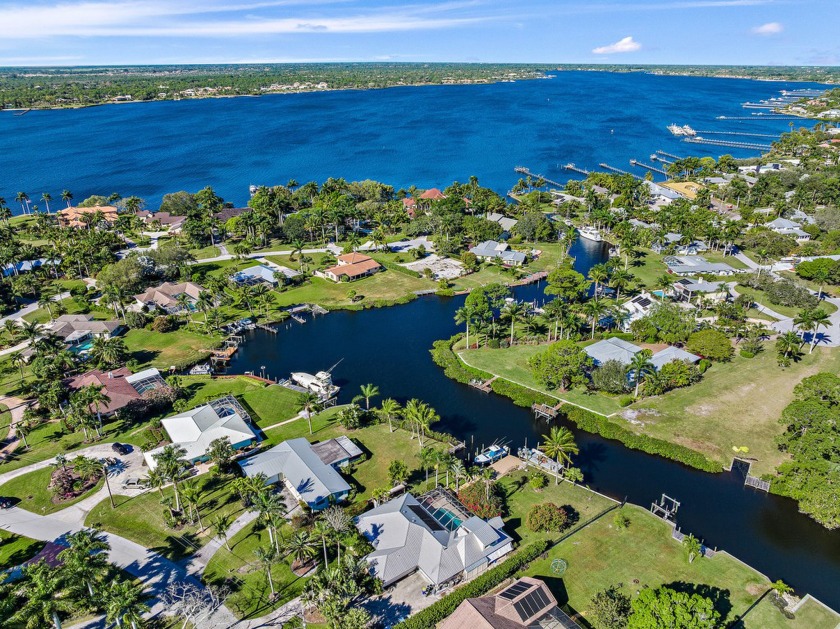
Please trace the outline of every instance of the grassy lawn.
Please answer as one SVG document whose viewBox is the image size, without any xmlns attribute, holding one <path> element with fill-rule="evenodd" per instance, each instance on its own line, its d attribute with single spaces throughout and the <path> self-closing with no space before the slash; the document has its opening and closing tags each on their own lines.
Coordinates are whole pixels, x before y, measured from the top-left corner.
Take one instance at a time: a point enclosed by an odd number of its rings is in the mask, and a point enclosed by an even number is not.
<svg viewBox="0 0 840 629">
<path fill-rule="evenodd" d="M 90 314 L 94 319 L 101 320 L 110 320 L 115 318 L 112 310 L 92 308 L 86 313 L 83 312 L 83 308 L 73 298 L 67 298 L 55 303 L 61 305 L 67 314 Z M 39 308 L 24 316 L 23 319 L 29 322 L 35 322 L 43 324 L 48 323 L 52 320 L 48 309 L 44 308 Z M 54 318 L 59 314 L 57 309 L 54 305 L 52 308 Z"/>
<path fill-rule="evenodd" d="M 280 386 L 267 386 L 263 383 L 246 377 L 226 378 L 212 378 L 208 376 L 183 376 L 180 385 L 189 392 L 188 405 L 191 408 L 226 395 L 234 395 L 244 404 L 255 422 L 261 427 L 269 426 L 290 418 L 298 414 L 300 394 Z"/>
<path fill-rule="evenodd" d="M 2 485 L 2 495 L 19 499 L 18 507 L 41 515 L 48 514 L 61 510 L 82 500 L 100 489 L 104 483 L 101 479 L 94 487 L 76 498 L 58 503 L 53 502 L 53 493 L 48 487 L 54 467 L 50 466 L 46 468 L 27 473 L 12 479 Z"/>
<path fill-rule="evenodd" d="M 773 304 L 767 297 L 764 291 L 744 286 L 739 284 L 736 289 L 739 295 L 747 296 L 755 302 L 772 310 L 786 317 L 795 317 L 801 312 L 802 308 Z M 837 309 L 835 305 L 827 301 L 822 301 L 819 307 L 828 314 L 834 313 Z"/>
<path fill-rule="evenodd" d="M 622 584 L 621 590 L 633 598 L 644 585 L 655 587 L 665 584 L 697 584 L 710 588 L 719 595 L 719 609 L 725 618 L 732 619 L 736 614 L 744 612 L 768 587 L 766 580 L 750 568 L 724 555 L 698 559 L 689 564 L 680 544 L 671 538 L 671 527 L 639 507 L 625 506 L 622 511 L 630 520 L 629 528 L 621 530 L 614 527 L 612 514 L 608 514 L 565 540 L 550 550 L 548 558 L 533 563 L 527 571 L 528 575 L 546 579 L 561 604 L 567 602 L 575 610 L 585 615 L 593 594 L 615 584 Z M 554 558 L 563 558 L 567 563 L 568 567 L 561 580 L 553 575 L 550 566 Z"/>
<path fill-rule="evenodd" d="M 156 367 L 164 371 L 173 365 L 177 367 L 186 366 L 200 361 L 206 358 L 218 341 L 218 337 L 210 337 L 183 329 L 167 333 L 162 333 L 144 329 L 131 329 L 123 336 L 131 358 L 139 362 L 139 368 Z"/>
<path fill-rule="evenodd" d="M 545 350 L 546 345 L 516 345 L 506 349 L 492 349 L 486 348 L 463 351 L 458 354 L 465 363 L 480 370 L 500 376 L 506 379 L 572 404 L 583 407 L 599 414 L 608 415 L 617 411 L 621 408 L 616 399 L 600 393 L 592 393 L 580 388 L 563 392 L 558 390 L 550 391 L 542 387 L 535 381 L 527 364 L 528 359 L 535 354 Z"/>
<path fill-rule="evenodd" d="M 178 560 L 192 554 L 213 537 L 210 528 L 200 532 L 198 524 L 192 525 L 188 524 L 177 530 L 168 528 L 164 521 L 165 508 L 161 503 L 161 497 L 158 491 L 150 490 L 135 497 L 115 496 L 116 509 L 112 509 L 107 499 L 101 502 L 88 514 L 85 525 L 99 528 L 125 537 L 174 560 Z M 200 509 L 204 524 L 208 526 L 210 516 L 231 514 L 234 519 L 243 513 L 244 509 L 238 497 L 233 491 L 232 476 L 216 476 L 212 474 L 204 474 L 189 482 L 196 482 L 201 490 L 202 498 Z M 174 498 L 174 489 L 170 486 L 163 490 L 164 497 Z"/>
<path fill-rule="evenodd" d="M 492 283 L 499 283 L 506 284 L 514 281 L 515 277 L 509 272 L 505 271 L 503 267 L 495 265 L 484 265 L 477 272 L 458 278 L 453 281 L 453 287 L 456 291 L 465 290 L 470 290 Z"/>
<path fill-rule="evenodd" d="M 835 629 L 840 623 L 840 615 L 810 600 L 803 605 L 795 614 L 795 618 L 791 620 L 785 619 L 773 603 L 771 593 L 764 597 L 759 604 L 748 613 L 743 623 L 744 629 L 765 629 L 769 628 L 788 629 Z"/>
<path fill-rule="evenodd" d="M 791 402 L 795 385 L 806 377 L 822 371 L 837 372 L 840 368 L 840 352 L 826 348 L 817 348 L 812 355 L 805 354 L 800 362 L 787 369 L 778 366 L 771 346 L 753 359 L 745 359 L 736 355 L 730 363 L 716 364 L 705 374 L 702 381 L 688 388 L 675 390 L 663 396 L 644 400 L 631 407 L 637 410 L 648 410 L 637 418 L 645 423 L 642 427 L 624 424 L 629 428 L 692 448 L 725 465 L 731 463 L 733 447 L 748 446 L 749 456 L 758 460 L 753 463 L 753 474 L 769 473 L 786 458 L 775 446 L 774 437 L 783 430 L 778 421 L 785 406 Z"/>
<path fill-rule="evenodd" d="M 412 294 L 416 291 L 433 289 L 436 285 L 433 281 L 413 277 L 396 271 L 384 270 L 372 276 L 352 282 L 336 283 L 316 276 L 301 286 L 278 293 L 277 302 L 280 307 L 304 303 L 315 303 L 327 307 L 337 307 L 355 304 L 362 306 L 371 305 L 378 300 L 393 301 Z M 364 298 L 353 303 L 348 295 L 353 290 L 357 298 L 360 296 Z"/>
<path fill-rule="evenodd" d="M 45 542 L 35 540 L 0 530 L 0 571 L 15 567 L 34 557 L 44 547 Z"/>
<path fill-rule="evenodd" d="M 576 521 L 584 522 L 616 503 L 586 489 L 567 482 L 556 484 L 553 478 L 549 477 L 549 484 L 541 490 L 534 490 L 528 483 L 529 473 L 523 471 L 512 473 L 501 478 L 499 483 L 505 492 L 507 504 L 506 531 L 523 544 L 540 539 L 553 538 L 557 537 L 556 533 L 539 533 L 529 530 L 525 524 L 525 519 L 529 511 L 536 505 L 550 502 L 562 507 L 566 507 L 567 513 L 576 513 Z"/>
<path fill-rule="evenodd" d="M 662 260 L 665 256 L 646 249 L 639 249 L 639 257 L 630 260 L 629 270 L 636 278 L 636 285 L 640 287 L 654 288 L 657 280 L 663 275 L 667 273 L 667 267 Z M 725 256 L 720 252 L 713 252 L 709 251 L 698 254 L 710 262 L 723 262 L 736 269 L 743 269 L 747 268 L 745 264 L 733 256 Z M 674 282 L 678 279 L 675 275 Z"/>
<path fill-rule="evenodd" d="M 193 249 L 188 250 L 193 256 L 196 260 L 200 260 L 208 258 L 212 258 L 221 255 L 220 249 L 216 246 L 209 245 L 203 248 Z"/>
<path fill-rule="evenodd" d="M 257 548 L 268 548 L 270 543 L 266 528 L 257 528 L 253 522 L 229 540 L 230 550 L 223 546 L 215 553 L 207 566 L 203 576 L 205 583 L 219 583 L 226 582 L 232 591 L 226 600 L 226 605 L 240 618 L 258 617 L 294 598 L 302 592 L 306 580 L 292 573 L 289 559 L 284 559 L 272 567 L 272 579 L 279 598 L 270 602 L 271 592 L 266 573 L 257 561 L 254 552 Z M 293 533 L 290 525 L 280 530 L 283 537 L 287 538 Z"/>
</svg>

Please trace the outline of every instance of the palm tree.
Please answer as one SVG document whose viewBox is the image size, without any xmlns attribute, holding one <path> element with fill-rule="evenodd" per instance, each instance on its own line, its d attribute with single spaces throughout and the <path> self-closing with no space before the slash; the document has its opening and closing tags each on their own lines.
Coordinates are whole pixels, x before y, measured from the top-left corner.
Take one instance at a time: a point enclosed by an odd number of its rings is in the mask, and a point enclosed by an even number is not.
<svg viewBox="0 0 840 629">
<path fill-rule="evenodd" d="M 776 599 L 778 599 L 794 590 L 791 587 L 781 580 L 777 580 L 776 582 L 772 583 L 770 587 L 774 591 Z"/>
<path fill-rule="evenodd" d="M 809 354 L 812 353 L 814 348 L 818 342 L 817 334 L 820 327 L 828 326 L 830 322 L 829 316 L 819 307 L 814 309 L 805 309 L 794 319 L 793 323 L 801 330 L 807 332 L 812 332 L 812 339 L 810 347 Z"/>
<path fill-rule="evenodd" d="M 609 310 L 609 306 L 601 300 L 594 298 L 583 304 L 582 310 L 589 320 L 591 324 L 591 334 L 590 338 L 594 339 L 595 328 L 598 323 Z"/>
<path fill-rule="evenodd" d="M 232 516 L 229 514 L 219 514 L 211 519 L 211 525 L 216 535 L 217 536 L 222 538 L 225 546 L 228 551 L 231 551 L 228 540 L 228 533 L 232 525 Z"/>
<path fill-rule="evenodd" d="M 690 565 L 696 558 L 701 555 L 702 550 L 702 546 L 698 539 L 691 534 L 689 534 L 683 538 L 683 546 L 686 552 L 689 563 Z"/>
<path fill-rule="evenodd" d="M 50 209 L 49 203 L 52 199 L 51 193 L 45 192 L 41 194 L 41 198 L 44 202 L 46 206 L 47 210 L 47 214 L 51 214 Z"/>
<path fill-rule="evenodd" d="M 470 323 L 475 319 L 476 313 L 476 309 L 466 305 L 457 310 L 455 314 L 455 320 L 456 324 L 464 323 L 466 326 L 466 345 L 467 349 L 470 349 L 471 345 L 469 341 L 470 335 Z"/>
<path fill-rule="evenodd" d="M 607 281 L 610 276 L 609 270 L 605 264 L 601 263 L 592 266 L 589 271 L 588 275 L 590 280 L 594 283 L 595 296 L 599 295 L 599 286 Z"/>
<path fill-rule="evenodd" d="M 436 411 L 427 404 L 416 399 L 412 399 L 405 405 L 404 415 L 413 428 L 416 427 L 419 445 L 422 451 L 423 445 L 423 437 L 431 424 L 439 420 L 440 418 Z"/>
<path fill-rule="evenodd" d="M 190 512 L 190 520 L 192 521 L 194 515 L 197 519 L 201 532 L 204 528 L 201 518 L 200 509 L 202 498 L 202 488 L 196 481 L 185 482 L 182 486 L 182 496 L 185 503 L 189 506 Z"/>
<path fill-rule="evenodd" d="M 391 398 L 384 399 L 380 406 L 379 412 L 386 417 L 389 425 L 389 432 L 393 432 L 393 426 L 392 422 L 393 418 L 399 414 L 401 407 L 397 401 Z"/>
<path fill-rule="evenodd" d="M 107 570 L 108 564 L 107 557 L 104 553 L 110 549 L 110 545 L 102 534 L 93 529 L 82 529 L 67 536 L 69 547 L 61 551 L 58 555 L 68 573 L 73 577 L 72 581 L 85 587 L 90 597 L 90 603 L 95 604 L 94 578 Z"/>
<path fill-rule="evenodd" d="M 459 484 L 461 478 L 466 477 L 467 473 L 466 467 L 462 461 L 456 458 L 454 458 L 450 466 L 450 470 L 454 476 L 456 487 L 456 494 L 459 490 Z"/>
<path fill-rule="evenodd" d="M 298 402 L 301 412 L 304 413 L 307 419 L 309 427 L 309 433 L 312 434 L 313 432 L 311 417 L 313 412 L 317 412 L 321 407 L 321 400 L 319 396 L 312 392 L 308 392 L 306 393 L 301 393 Z"/>
<path fill-rule="evenodd" d="M 261 565 L 266 572 L 270 588 L 272 600 L 276 595 L 276 593 L 271 572 L 272 568 L 280 559 L 278 552 L 274 546 L 271 546 L 266 549 L 259 547 L 254 550 L 254 554 Z"/>
<path fill-rule="evenodd" d="M 27 210 L 29 202 L 29 197 L 26 192 L 20 192 L 16 193 L 15 200 L 20 203 L 22 210 L 22 214 L 28 214 Z"/>
<path fill-rule="evenodd" d="M 186 455 L 186 450 L 179 446 L 171 444 L 166 446 L 159 452 L 154 454 L 153 457 L 157 463 L 156 467 L 160 468 L 161 472 L 166 479 L 173 484 L 176 501 L 176 510 L 181 512 L 181 499 L 180 494 L 179 481 L 183 479 L 185 468 L 187 464 L 183 457 Z"/>
<path fill-rule="evenodd" d="M 620 295 L 622 290 L 627 288 L 635 277 L 625 269 L 616 269 L 613 273 L 609 280 L 609 285 L 616 290 L 616 299 L 620 299 Z"/>
<path fill-rule="evenodd" d="M 143 602 L 146 597 L 144 593 L 144 585 L 136 584 L 124 579 L 117 579 L 116 581 L 109 583 L 107 587 L 102 588 L 101 593 L 103 598 L 102 605 L 105 610 L 107 622 L 115 622 L 118 627 L 124 627 L 123 623 L 128 622 L 132 629 L 137 629 L 142 621 L 143 615 L 149 611 L 149 607 Z"/>
<path fill-rule="evenodd" d="M 539 449 L 562 466 L 564 461 L 571 465 L 571 455 L 575 455 L 579 453 L 579 449 L 574 440 L 574 437 L 570 430 L 564 427 L 553 426 L 550 431 L 549 435 L 543 435 L 544 442 L 539 445 Z M 555 476 L 556 484 L 559 482 L 559 476 Z"/>
<path fill-rule="evenodd" d="M 361 393 L 365 400 L 366 404 L 366 410 L 370 410 L 370 399 L 379 396 L 380 391 L 378 387 L 372 384 L 361 385 Z"/>
<path fill-rule="evenodd" d="M 261 526 L 265 526 L 268 531 L 271 544 L 279 551 L 280 547 L 278 537 L 278 517 L 284 515 L 286 511 L 285 504 L 280 496 L 266 488 L 254 496 L 253 501 L 253 507 L 258 513 L 257 523 Z"/>
<path fill-rule="evenodd" d="M 66 573 L 54 569 L 42 560 L 37 563 L 28 565 L 23 568 L 20 584 L 16 589 L 22 601 L 22 605 L 13 615 L 10 620 L 19 622 L 28 627 L 34 628 L 52 624 L 55 629 L 62 629 L 60 614 L 72 612 L 74 605 L 74 600 L 68 594 L 65 581 Z"/>
<path fill-rule="evenodd" d="M 802 341 L 797 333 L 791 330 L 781 334 L 777 338 L 776 343 L 777 351 L 782 354 L 782 358 L 786 359 L 792 354 L 797 353 L 801 347 Z"/>
<path fill-rule="evenodd" d="M 526 311 L 525 306 L 518 302 L 515 301 L 509 302 L 503 307 L 501 314 L 501 318 L 510 320 L 511 327 L 510 330 L 510 344 L 514 345 L 514 339 L 515 323 L 521 320 Z"/>
<path fill-rule="evenodd" d="M 322 519 L 318 519 L 314 524 L 311 530 L 311 533 L 313 537 L 321 542 L 323 550 L 324 562 L 325 568 L 328 564 L 327 545 L 327 541 L 330 537 L 332 533 L 332 529 L 326 521 Z"/>
<path fill-rule="evenodd" d="M 631 363 L 627 366 L 627 373 L 632 375 L 635 383 L 635 390 L 634 397 L 638 397 L 640 383 L 647 375 L 656 372 L 655 367 L 650 360 L 652 353 L 650 349 L 643 349 L 632 356 Z"/>
<path fill-rule="evenodd" d="M 418 456 L 421 469 L 425 471 L 425 479 L 428 483 L 429 470 L 435 467 L 437 456 L 438 454 L 436 450 L 430 447 L 421 448 Z"/>
<path fill-rule="evenodd" d="M 150 470 L 144 480 L 147 485 L 151 488 L 154 488 L 158 490 L 161 498 L 163 498 L 163 493 L 162 489 L 168 482 L 166 477 L 162 472 L 160 468 L 156 468 Z"/>
<path fill-rule="evenodd" d="M 26 357 L 20 352 L 14 352 L 11 357 L 11 361 L 13 365 L 18 367 L 20 374 L 20 379 L 23 380 L 24 378 L 24 367 L 27 363 Z"/>
<path fill-rule="evenodd" d="M 304 565 L 318 554 L 316 548 L 317 543 L 307 531 L 303 530 L 299 530 L 288 539 L 285 544 L 285 548 L 292 560 L 292 568 L 294 571 L 295 563 L 299 566 Z"/>
<path fill-rule="evenodd" d="M 61 194 L 61 200 L 65 202 L 68 208 L 71 207 L 71 202 L 73 198 L 73 194 L 70 190 L 64 189 Z"/>
</svg>

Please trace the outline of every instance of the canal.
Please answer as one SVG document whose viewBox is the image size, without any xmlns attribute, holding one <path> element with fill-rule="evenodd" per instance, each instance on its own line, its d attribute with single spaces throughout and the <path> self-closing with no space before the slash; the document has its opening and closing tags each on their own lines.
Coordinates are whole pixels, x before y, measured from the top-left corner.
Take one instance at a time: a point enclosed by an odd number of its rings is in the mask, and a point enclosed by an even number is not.
<svg viewBox="0 0 840 629">
<path fill-rule="evenodd" d="M 547 430 L 544 422 L 535 420 L 530 412 L 495 394 L 486 394 L 447 378 L 428 353 L 434 341 L 452 336 L 459 329 L 454 322 L 454 313 L 464 298 L 423 297 L 403 306 L 356 312 L 337 311 L 302 324 L 294 323 L 274 335 L 258 330 L 248 333 L 248 339 L 232 362 L 230 373 L 265 370 L 270 377 L 287 377 L 291 371 L 317 372 L 341 361 L 334 373 L 335 382 L 342 387 L 340 401 L 349 402 L 363 384 L 376 383 L 383 395 L 402 401 L 418 397 L 433 406 L 443 419 L 433 427 L 479 446 L 504 437 L 513 449 L 527 442 L 533 446 Z M 664 492 L 682 502 L 677 519 L 682 530 L 704 539 L 709 546 L 725 549 L 774 580 L 782 579 L 802 592 L 808 592 L 834 608 L 840 610 L 840 533 L 830 532 L 797 511 L 796 502 L 743 487 L 743 477 L 730 473 L 708 474 L 662 458 L 631 450 L 619 443 L 571 427 L 581 450 L 575 464 L 584 471 L 586 484 L 606 494 L 646 507 Z M 583 273 L 607 255 L 602 245 L 580 239 L 573 247 L 576 268 Z M 543 285 L 535 285 L 515 289 L 519 300 L 544 299 Z"/>
</svg>

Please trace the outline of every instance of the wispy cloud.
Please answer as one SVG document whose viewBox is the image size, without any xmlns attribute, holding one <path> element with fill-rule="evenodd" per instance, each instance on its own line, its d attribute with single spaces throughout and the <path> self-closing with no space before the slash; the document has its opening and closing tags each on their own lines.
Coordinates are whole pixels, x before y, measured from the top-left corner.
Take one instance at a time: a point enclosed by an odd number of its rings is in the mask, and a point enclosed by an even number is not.
<svg viewBox="0 0 840 629">
<path fill-rule="evenodd" d="M 606 55 L 620 53 L 628 53 L 637 51 L 641 49 L 641 44 L 635 41 L 632 36 L 628 36 L 612 44 L 594 48 L 591 52 L 598 55 Z"/>
<path fill-rule="evenodd" d="M 763 36 L 771 36 L 779 34 L 784 31 L 782 23 L 777 22 L 771 22 L 758 26 L 757 26 L 752 29 L 752 33 Z"/>
</svg>

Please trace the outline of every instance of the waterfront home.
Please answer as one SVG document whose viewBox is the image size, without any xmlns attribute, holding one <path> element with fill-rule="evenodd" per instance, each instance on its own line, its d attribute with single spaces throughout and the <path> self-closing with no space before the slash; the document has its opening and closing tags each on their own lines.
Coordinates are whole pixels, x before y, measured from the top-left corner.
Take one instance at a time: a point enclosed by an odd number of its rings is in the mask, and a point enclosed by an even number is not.
<svg viewBox="0 0 840 629">
<path fill-rule="evenodd" d="M 680 182 L 669 181 L 661 184 L 655 184 L 660 187 L 676 193 L 678 195 L 689 200 L 694 200 L 703 188 L 702 184 L 690 181 Z"/>
<path fill-rule="evenodd" d="M 116 222 L 118 215 L 118 211 L 116 207 L 112 206 L 94 206 L 90 207 L 69 207 L 61 210 L 56 213 L 58 220 L 60 226 L 73 228 L 86 227 L 89 225 L 84 218 L 87 215 L 95 215 L 101 212 L 101 221 L 110 225 Z"/>
<path fill-rule="evenodd" d="M 701 256 L 691 255 L 686 255 L 682 256 L 667 256 L 662 260 L 668 268 L 669 272 L 676 275 L 684 276 L 701 274 L 722 275 L 732 275 L 739 271 L 725 263 L 716 263 L 710 262 Z"/>
<path fill-rule="evenodd" d="M 141 294 L 135 295 L 135 299 L 142 305 L 147 307 L 151 310 L 158 309 L 169 314 L 174 314 L 185 310 L 194 310 L 195 304 L 203 290 L 203 286 L 190 282 L 184 282 L 178 283 L 166 282 L 158 286 L 149 288 Z"/>
<path fill-rule="evenodd" d="M 27 260 L 7 263 L 2 266 L 3 277 L 14 276 L 39 269 L 44 266 L 57 267 L 61 262 L 61 258 L 38 258 L 40 259 Z"/>
<path fill-rule="evenodd" d="M 114 320 L 106 321 L 94 320 L 92 315 L 77 314 L 73 315 L 62 315 L 56 318 L 50 327 L 50 332 L 61 338 L 67 344 L 71 346 L 80 346 L 99 337 L 110 338 L 119 334 L 124 326 L 120 321 Z"/>
<path fill-rule="evenodd" d="M 245 213 L 253 210 L 249 207 L 242 207 L 236 208 L 230 207 L 232 208 L 224 208 L 214 214 L 213 218 L 219 222 L 224 223 L 233 218 L 240 216 Z"/>
<path fill-rule="evenodd" d="M 609 361 L 614 360 L 624 365 L 629 365 L 632 361 L 634 355 L 640 352 L 643 348 L 633 343 L 617 338 L 608 338 L 582 348 L 591 357 L 595 367 L 599 367 Z M 693 364 L 700 362 L 700 357 L 675 347 L 670 346 L 653 354 L 650 359 L 658 371 L 664 364 L 675 360 L 686 360 Z"/>
<path fill-rule="evenodd" d="M 144 210 L 137 212 L 136 216 L 141 219 L 144 225 L 150 226 L 155 223 L 159 224 L 161 228 L 167 228 L 170 233 L 178 233 L 186 220 L 186 216 L 173 215 L 168 212 L 162 211 L 153 212 Z"/>
<path fill-rule="evenodd" d="M 502 227 L 504 233 L 509 233 L 518 222 L 516 219 L 510 218 L 498 213 L 489 213 L 484 216 L 486 220 L 497 223 Z"/>
<path fill-rule="evenodd" d="M 406 197 L 402 199 L 403 207 L 407 214 L 408 214 L 409 218 L 414 219 L 416 216 L 417 201 L 410 197 Z"/>
<path fill-rule="evenodd" d="M 474 578 L 511 551 L 513 539 L 504 531 L 501 517 L 484 520 L 472 514 L 448 490 L 437 489 L 417 498 L 409 493 L 380 505 L 356 517 L 356 526 L 375 549 L 365 557 L 376 576 L 382 580 L 385 587 L 416 572 L 434 587 L 446 586 L 460 579 Z"/>
<path fill-rule="evenodd" d="M 109 402 L 99 408 L 99 414 L 103 417 L 111 416 L 120 410 L 143 398 L 145 394 L 167 386 L 157 369 L 152 368 L 133 374 L 126 366 L 115 370 L 103 371 L 96 369 L 74 376 L 64 381 L 64 386 L 72 393 L 84 387 L 91 386 L 101 387 L 102 393 L 111 398 Z"/>
<path fill-rule="evenodd" d="M 347 438 L 345 443 L 334 440 L 313 446 L 304 437 L 285 441 L 264 452 L 237 462 L 247 478 L 263 474 L 266 478 L 266 485 L 282 482 L 298 502 L 303 502 L 313 511 L 321 510 L 346 498 L 351 488 L 338 471 L 338 467 L 361 455 L 361 450 Z"/>
<path fill-rule="evenodd" d="M 644 184 L 648 189 L 651 196 L 655 203 L 657 201 L 667 204 L 681 197 L 677 191 L 651 181 L 644 180 Z"/>
<path fill-rule="evenodd" d="M 356 252 L 339 256 L 337 259 L 338 264 L 334 266 L 317 273 L 322 276 L 335 282 L 346 281 L 353 281 L 376 273 L 382 268 L 380 264 L 370 257 L 361 253 Z"/>
<path fill-rule="evenodd" d="M 730 284 L 718 281 L 712 282 L 707 282 L 701 279 L 691 278 L 683 278 L 676 281 L 673 285 L 673 295 L 678 300 L 683 300 L 689 302 L 696 296 L 700 297 L 713 302 L 720 302 L 728 300 L 730 296 L 729 288 Z"/>
<path fill-rule="evenodd" d="M 804 242 L 810 240 L 810 234 L 802 230 L 799 223 L 793 221 L 788 219 L 779 217 L 765 224 L 766 227 L 779 234 L 791 236 L 799 242 Z"/>
<path fill-rule="evenodd" d="M 498 259 L 504 264 L 510 266 L 522 266 L 527 261 L 527 256 L 521 252 L 512 250 L 507 243 L 501 243 L 493 240 L 489 240 L 481 243 L 470 249 L 470 252 L 477 256 L 480 260 L 489 260 Z"/>
<path fill-rule="evenodd" d="M 647 315 L 658 302 L 650 293 L 643 291 L 642 293 L 634 297 L 621 305 L 621 309 L 625 311 L 627 315 L 621 318 L 621 327 L 623 331 L 628 332 L 633 321 L 635 321 Z"/>
<path fill-rule="evenodd" d="M 250 416 L 232 396 L 227 396 L 185 412 L 163 419 L 161 424 L 173 445 L 183 448 L 186 452 L 184 459 L 193 463 L 207 460 L 207 452 L 212 442 L 218 439 L 227 439 L 235 451 L 254 444 L 258 437 L 250 425 Z M 163 446 L 144 453 L 144 457 L 151 470 L 158 464 L 153 456 L 163 450 Z"/>
<path fill-rule="evenodd" d="M 438 624 L 438 629 L 579 629 L 579 625 L 560 609 L 555 598 L 546 584 L 541 580 L 530 577 L 521 577 L 497 593 L 464 600 L 449 617 Z"/>
<path fill-rule="evenodd" d="M 237 272 L 232 276 L 232 280 L 238 285 L 254 285 L 262 283 L 266 284 L 272 287 L 276 287 L 281 281 L 284 274 L 280 273 L 281 279 L 277 277 L 278 273 L 273 269 L 265 265 L 262 264 L 244 269 Z"/>
</svg>

